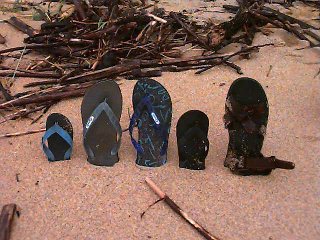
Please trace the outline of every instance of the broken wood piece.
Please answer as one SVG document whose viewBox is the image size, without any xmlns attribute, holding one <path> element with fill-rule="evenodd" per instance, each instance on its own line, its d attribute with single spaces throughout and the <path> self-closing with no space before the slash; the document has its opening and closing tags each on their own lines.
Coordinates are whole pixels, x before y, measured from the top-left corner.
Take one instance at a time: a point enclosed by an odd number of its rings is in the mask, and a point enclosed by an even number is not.
<svg viewBox="0 0 320 240">
<path fill-rule="evenodd" d="M 129 64 L 121 64 L 117 65 L 107 68 L 91 72 L 86 73 L 66 79 L 60 84 L 63 84 L 73 82 L 78 82 L 85 81 L 87 82 L 97 80 L 99 79 L 108 77 L 126 72 L 139 68 L 141 66 L 137 63 L 133 63 Z"/>
<path fill-rule="evenodd" d="M 220 239 L 214 236 L 210 233 L 198 223 L 194 220 L 186 213 L 171 199 L 149 178 L 147 177 L 145 180 L 146 182 L 149 186 L 160 198 L 161 199 L 174 211 L 184 219 L 192 226 L 204 237 L 208 240 L 218 240 Z"/>
<path fill-rule="evenodd" d="M 0 217 L 0 240 L 9 240 L 10 238 L 13 220 L 14 220 L 14 216 L 16 212 L 17 205 L 15 204 L 10 204 L 3 206 Z"/>
<path fill-rule="evenodd" d="M 11 17 L 11 18 L 7 20 L 8 23 L 20 31 L 26 34 L 31 37 L 38 33 L 35 29 L 25 23 L 21 20 L 15 17 Z"/>
<path fill-rule="evenodd" d="M 43 129 L 33 130 L 23 132 L 9 133 L 1 135 L 0 134 L 0 138 L 7 138 L 21 136 L 28 135 L 36 133 L 38 133 L 46 131 L 46 129 L 45 128 L 41 128 Z M 1 237 L 0 239 L 1 240 Z"/>
</svg>

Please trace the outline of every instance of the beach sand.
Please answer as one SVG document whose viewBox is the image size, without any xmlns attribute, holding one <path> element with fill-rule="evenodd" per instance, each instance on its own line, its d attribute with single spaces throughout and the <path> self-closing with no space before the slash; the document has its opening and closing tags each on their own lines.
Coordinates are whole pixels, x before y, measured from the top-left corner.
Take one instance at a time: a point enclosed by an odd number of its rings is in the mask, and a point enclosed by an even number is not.
<svg viewBox="0 0 320 240">
<path fill-rule="evenodd" d="M 293 171 L 275 170 L 268 176 L 253 176 L 245 177 L 233 175 L 223 164 L 228 142 L 228 133 L 223 124 L 224 105 L 227 92 L 232 82 L 240 76 L 232 69 L 222 66 L 217 67 L 200 75 L 195 75 L 193 71 L 177 73 L 164 73 L 162 77 L 156 79 L 168 89 L 173 102 L 172 128 L 169 141 L 168 162 L 165 166 L 156 169 L 142 170 L 135 166 L 136 151 L 131 144 L 128 132 L 124 133 L 119 156 L 121 161 L 112 168 L 92 166 L 88 163 L 82 144 L 82 127 L 80 111 L 81 98 L 61 102 L 54 106 L 38 123 L 31 125 L 28 119 L 8 122 L 0 126 L 0 134 L 44 127 L 47 115 L 54 112 L 62 113 L 71 120 L 74 130 L 74 147 L 71 161 L 49 163 L 43 153 L 40 144 L 42 133 L 7 139 L 0 139 L 0 206 L 9 203 L 16 203 L 19 207 L 21 216 L 15 219 L 11 240 L 24 239 L 40 240 L 47 239 L 106 239 L 110 240 L 145 239 L 187 240 L 202 239 L 200 235 L 162 202 L 151 207 L 141 220 L 140 214 L 146 210 L 149 205 L 156 201 L 157 197 L 144 182 L 145 177 L 150 177 L 181 207 L 213 234 L 224 240 L 248 239 L 285 240 L 318 239 L 320 232 L 320 186 L 319 182 L 320 158 L 320 117 L 319 76 L 315 77 L 319 70 L 320 48 L 295 50 L 307 44 L 282 30 L 272 28 L 273 33 L 267 37 L 259 33 L 254 40 L 254 44 L 274 42 L 278 45 L 263 48 L 250 59 L 237 60 L 236 63 L 243 69 L 244 75 L 258 80 L 264 88 L 269 99 L 270 111 L 269 123 L 262 153 L 267 156 L 274 155 L 281 159 L 295 162 L 296 167 Z M 205 112 L 210 120 L 209 138 L 210 148 L 204 171 L 192 171 L 179 168 L 175 129 L 177 121 L 182 114 L 190 109 L 198 109 Z M 128 108 L 132 114 L 131 96 L 135 81 L 119 80 L 123 98 L 122 128 L 127 128 L 129 121 Z M 8 39 L 7 45 L 0 48 L 20 46 L 25 36 L 5 23 L 0 23 L 0 33 Z M 31 79 L 17 78 L 13 86 L 14 91 L 21 90 L 23 85 Z M 177 3 L 178 8 L 198 8 L 197 2 L 189 6 L 187 0 L 184 7 Z M 7 13 L 0 15 L 1 20 L 13 14 Z M 32 25 L 38 27 L 40 23 L 27 20 Z M 235 50 L 228 47 L 225 52 Z M 16 174 L 20 181 L 16 182 Z M 172 3 L 167 6 L 173 8 Z"/>
</svg>

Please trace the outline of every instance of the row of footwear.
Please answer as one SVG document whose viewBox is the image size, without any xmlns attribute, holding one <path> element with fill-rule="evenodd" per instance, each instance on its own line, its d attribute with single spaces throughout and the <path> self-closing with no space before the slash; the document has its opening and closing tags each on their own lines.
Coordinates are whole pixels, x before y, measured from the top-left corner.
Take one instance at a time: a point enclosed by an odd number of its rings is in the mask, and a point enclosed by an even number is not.
<svg viewBox="0 0 320 240">
<path fill-rule="evenodd" d="M 170 133 L 172 114 L 172 102 L 168 91 L 158 82 L 152 79 L 146 78 L 137 81 L 133 91 L 132 100 L 134 110 L 127 129 L 123 130 L 119 122 L 122 111 L 122 96 L 121 91 L 117 83 L 111 80 L 103 81 L 96 84 L 87 91 L 82 101 L 81 110 L 83 129 L 83 143 L 90 163 L 99 166 L 112 166 L 119 161 L 118 153 L 120 148 L 122 135 L 124 131 L 129 131 L 132 144 L 137 152 L 136 164 L 145 167 L 160 167 L 167 162 L 168 139 Z M 292 169 L 296 166 L 291 162 L 284 161 L 271 157 L 264 157 L 261 152 L 268 120 L 269 108 L 266 95 L 261 85 L 256 80 L 248 78 L 239 78 L 233 82 L 228 92 L 226 99 L 224 121 L 229 133 L 229 141 L 227 155 L 224 162 L 224 166 L 229 168 L 232 172 L 242 175 L 268 175 L 274 168 Z M 192 110 L 183 114 L 178 121 L 176 131 L 180 167 L 195 170 L 205 170 L 205 162 L 209 149 L 208 131 L 209 127 L 209 120 L 206 114 L 198 110 Z M 46 131 L 42 139 L 42 147 L 49 161 L 69 160 L 71 156 L 73 143 L 73 130 L 72 125 L 68 118 L 58 113 L 54 113 L 48 116 L 46 124 Z M 136 127 L 139 134 L 134 134 Z"/>
</svg>

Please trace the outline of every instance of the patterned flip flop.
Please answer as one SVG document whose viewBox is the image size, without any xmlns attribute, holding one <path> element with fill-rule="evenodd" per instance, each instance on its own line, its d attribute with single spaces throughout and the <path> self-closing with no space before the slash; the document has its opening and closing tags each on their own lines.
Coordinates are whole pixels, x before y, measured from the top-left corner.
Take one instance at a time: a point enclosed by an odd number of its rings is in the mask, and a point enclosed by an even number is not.
<svg viewBox="0 0 320 240">
<path fill-rule="evenodd" d="M 136 164 L 140 166 L 149 167 L 159 167 L 163 165 L 167 162 L 167 156 L 168 140 L 170 131 L 172 115 L 172 104 L 170 96 L 167 90 L 158 82 L 152 79 L 145 78 L 138 81 L 134 87 L 132 100 L 133 102 L 134 113 L 131 118 L 129 128 L 132 143 L 137 152 Z M 138 141 L 135 140 L 133 136 L 133 131 L 134 127 L 138 127 Z"/>
</svg>

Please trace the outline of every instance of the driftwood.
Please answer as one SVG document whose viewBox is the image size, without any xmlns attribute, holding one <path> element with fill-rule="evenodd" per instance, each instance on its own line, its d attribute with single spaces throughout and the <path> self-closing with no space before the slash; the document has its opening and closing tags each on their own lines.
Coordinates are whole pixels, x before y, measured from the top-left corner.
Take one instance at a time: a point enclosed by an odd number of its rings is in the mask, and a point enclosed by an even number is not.
<svg viewBox="0 0 320 240">
<path fill-rule="evenodd" d="M 251 46 L 256 32 L 263 31 L 261 27 L 269 23 L 277 27 L 282 28 L 300 38 L 309 42 L 311 47 L 319 46 L 320 36 L 312 30 L 319 28 L 265 6 L 266 1 L 248 0 L 238 0 L 239 6 L 224 5 L 225 9 L 236 14 L 230 20 L 219 24 L 214 24 L 210 21 L 200 24 L 182 13 L 172 12 L 167 12 L 163 9 L 143 4 L 138 6 L 130 0 L 108 1 L 92 0 L 88 2 L 80 0 L 71 0 L 67 2 L 75 5 L 75 13 L 64 19 L 58 14 L 51 15 L 48 11 L 47 20 L 38 32 L 16 18 L 11 18 L 11 24 L 29 35 L 25 40 L 25 46 L 11 48 L 0 50 L 0 58 L 15 57 L 20 60 L 26 52 L 33 52 L 42 54 L 46 57 L 30 66 L 25 70 L 18 67 L 14 69 L 4 66 L 0 67 L 0 77 L 21 77 L 42 78 L 25 85 L 31 91 L 19 93 L 11 97 L 7 95 L 8 91 L 0 86 L 5 102 L 0 103 L 0 108 L 14 112 L 8 115 L 6 119 L 17 119 L 38 111 L 44 111 L 50 104 L 70 98 L 82 96 L 87 88 L 99 81 L 111 78 L 121 77 L 127 79 L 135 79 L 143 77 L 156 77 L 167 71 L 175 72 L 193 70 L 198 74 L 219 65 L 223 65 L 235 70 L 238 74 L 242 74 L 242 68 L 233 62 L 235 56 L 249 57 L 251 52 L 257 51 L 261 46 Z M 190 43 L 202 51 L 202 55 L 195 57 L 184 57 L 180 47 Z M 239 51 L 228 55 L 218 54 L 217 51 L 232 43 L 240 43 L 243 48 Z M 10 54 L 21 49 L 24 53 L 18 56 Z M 279 0 L 284 6 L 292 1 Z"/>
<path fill-rule="evenodd" d="M 198 223 L 194 220 L 185 212 L 169 197 L 149 178 L 144 179 L 146 182 L 153 191 L 174 211 L 193 227 L 205 238 L 209 240 L 218 240 L 220 239 L 214 236 L 210 233 Z"/>
<path fill-rule="evenodd" d="M 4 206 L 3 206 L 0 217 L 0 240 L 9 240 L 10 238 L 11 230 L 14 217 L 14 216 L 16 212 L 16 208 L 17 208 L 16 204 L 9 204 Z"/>
</svg>

